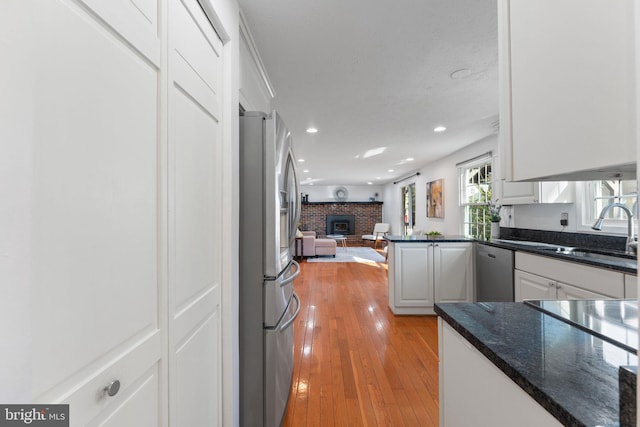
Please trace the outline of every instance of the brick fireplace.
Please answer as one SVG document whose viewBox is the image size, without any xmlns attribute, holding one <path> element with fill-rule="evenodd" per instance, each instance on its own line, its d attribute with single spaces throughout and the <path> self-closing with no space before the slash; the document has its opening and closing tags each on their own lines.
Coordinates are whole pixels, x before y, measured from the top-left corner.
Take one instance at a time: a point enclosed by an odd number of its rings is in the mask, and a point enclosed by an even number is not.
<svg viewBox="0 0 640 427">
<path fill-rule="evenodd" d="M 375 224 L 382 221 L 382 202 L 303 202 L 301 208 L 300 229 L 304 231 L 315 231 L 319 237 L 329 234 L 342 234 L 347 235 L 347 244 L 359 246 L 363 244 L 361 236 L 365 234 L 371 234 Z M 351 227 L 348 234 L 341 232 L 331 232 L 336 225 L 341 229 L 346 225 Z M 344 224 L 352 218 L 353 222 L 350 224 Z"/>
<path fill-rule="evenodd" d="M 326 215 L 326 234 L 355 235 L 355 215 Z"/>
</svg>

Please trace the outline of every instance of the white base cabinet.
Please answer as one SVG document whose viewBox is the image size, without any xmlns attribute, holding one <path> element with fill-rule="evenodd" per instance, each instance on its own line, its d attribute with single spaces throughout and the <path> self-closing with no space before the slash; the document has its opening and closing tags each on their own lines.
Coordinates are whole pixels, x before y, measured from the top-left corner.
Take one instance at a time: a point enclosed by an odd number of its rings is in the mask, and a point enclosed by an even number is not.
<svg viewBox="0 0 640 427">
<path fill-rule="evenodd" d="M 524 427 L 553 426 L 562 426 L 559 422 L 530 396 L 501 371 L 440 317 L 438 321 L 439 363 L 439 410 L 441 427 L 460 426 L 482 426 L 503 427 L 520 426 Z"/>
<path fill-rule="evenodd" d="M 463 242 L 445 243 L 389 243 L 389 306 L 394 314 L 434 314 L 433 307 L 435 302 L 471 302 L 473 298 L 473 250 L 472 243 Z"/>
<path fill-rule="evenodd" d="M 514 277 L 515 295 L 515 301 L 533 300 L 608 299 L 625 297 L 625 278 L 623 273 L 605 269 L 520 252 L 516 252 Z"/>
</svg>

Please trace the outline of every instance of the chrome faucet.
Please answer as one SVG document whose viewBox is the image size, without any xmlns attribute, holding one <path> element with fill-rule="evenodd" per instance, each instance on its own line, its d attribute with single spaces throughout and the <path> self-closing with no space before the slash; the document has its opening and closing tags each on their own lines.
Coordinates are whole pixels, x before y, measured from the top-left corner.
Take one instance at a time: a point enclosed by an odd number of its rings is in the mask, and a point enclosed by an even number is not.
<svg viewBox="0 0 640 427">
<path fill-rule="evenodd" d="M 624 204 L 620 203 L 611 203 L 603 208 L 601 212 L 599 217 L 592 227 L 592 229 L 600 231 L 605 218 L 606 213 L 613 207 L 617 207 L 623 210 L 627 216 L 628 224 L 628 231 L 625 249 L 626 253 L 635 253 L 632 243 L 634 243 L 633 232 L 633 214 Z"/>
</svg>

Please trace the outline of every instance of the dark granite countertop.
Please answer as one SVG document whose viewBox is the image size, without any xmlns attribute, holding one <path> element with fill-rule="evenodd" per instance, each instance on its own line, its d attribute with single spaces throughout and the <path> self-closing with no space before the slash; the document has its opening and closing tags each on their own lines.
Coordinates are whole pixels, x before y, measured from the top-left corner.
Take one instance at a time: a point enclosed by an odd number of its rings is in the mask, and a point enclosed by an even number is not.
<svg viewBox="0 0 640 427">
<path fill-rule="evenodd" d="M 395 243 L 426 243 L 433 242 L 437 243 L 458 242 L 474 242 L 474 239 L 463 236 L 438 236 L 416 235 L 405 236 L 395 235 L 388 235 L 384 237 L 387 241 Z"/>
<path fill-rule="evenodd" d="M 537 246 L 528 242 L 519 243 L 514 240 L 504 241 L 506 240 L 492 240 L 488 241 L 476 240 L 477 243 L 492 246 L 518 251 L 525 252 L 557 259 L 589 265 L 596 267 L 609 269 L 631 274 L 637 274 L 637 260 L 628 258 L 622 253 L 612 250 L 603 251 L 603 253 L 620 256 L 620 260 L 606 260 L 581 256 L 573 255 L 569 253 L 555 252 L 549 249 L 548 244 L 540 242 Z M 569 246 L 567 245 L 555 245 L 558 246 Z"/>
<path fill-rule="evenodd" d="M 634 299 L 628 300 L 573 300 L 567 301 L 545 300 L 525 301 L 525 304 L 573 325 L 617 346 L 630 352 L 638 352 L 638 301 Z"/>
<path fill-rule="evenodd" d="M 620 426 L 619 382 L 618 371 L 620 366 L 637 366 L 637 356 L 571 325 L 522 303 L 461 303 L 457 304 L 435 304 L 435 312 L 464 337 L 489 360 L 564 425 L 587 426 Z"/>
</svg>

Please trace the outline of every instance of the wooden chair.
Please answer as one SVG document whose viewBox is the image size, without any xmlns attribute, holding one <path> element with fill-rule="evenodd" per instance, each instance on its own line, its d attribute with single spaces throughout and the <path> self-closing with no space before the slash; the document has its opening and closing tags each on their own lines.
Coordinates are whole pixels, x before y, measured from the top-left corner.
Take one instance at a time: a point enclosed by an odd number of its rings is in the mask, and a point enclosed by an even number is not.
<svg viewBox="0 0 640 427">
<path fill-rule="evenodd" d="M 372 234 L 362 235 L 362 239 L 365 240 L 374 241 L 374 249 L 378 248 L 377 247 L 377 243 L 383 240 L 384 235 L 388 233 L 390 229 L 390 224 L 384 223 L 376 223 Z"/>
</svg>

